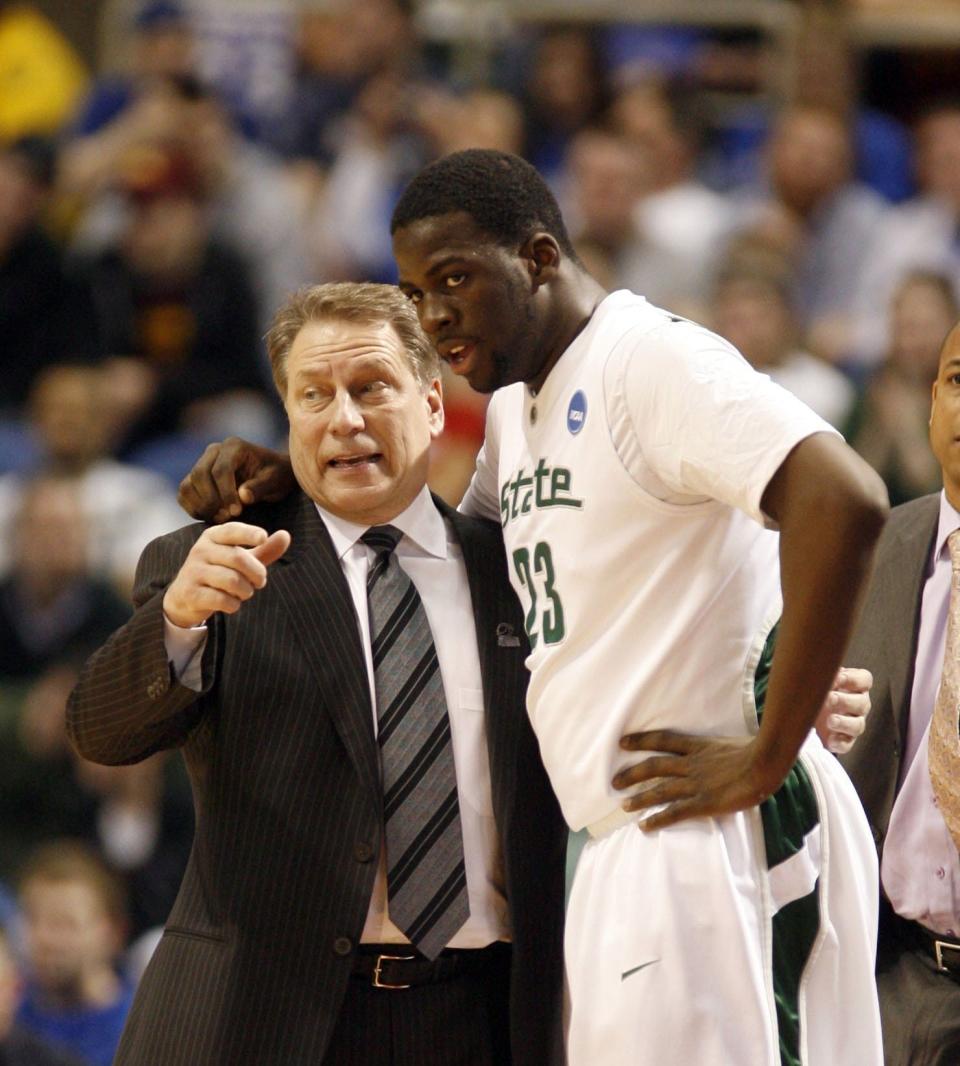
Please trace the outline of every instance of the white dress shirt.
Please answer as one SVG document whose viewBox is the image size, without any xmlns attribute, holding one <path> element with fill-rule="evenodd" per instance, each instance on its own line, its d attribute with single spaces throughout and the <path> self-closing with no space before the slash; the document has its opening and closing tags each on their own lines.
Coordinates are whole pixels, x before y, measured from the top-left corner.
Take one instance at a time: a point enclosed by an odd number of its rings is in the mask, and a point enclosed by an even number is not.
<svg viewBox="0 0 960 1066">
<path fill-rule="evenodd" d="M 941 493 L 939 528 L 928 563 L 923 595 L 906 742 L 901 767 L 900 785 L 892 810 L 881 863 L 881 883 L 896 912 L 904 917 L 918 921 L 932 930 L 952 936 L 960 935 L 960 856 L 937 806 L 930 779 L 928 757 L 928 733 L 943 666 L 951 571 L 947 537 L 960 526 L 960 515 Z"/>
<path fill-rule="evenodd" d="M 481 673 L 469 584 L 459 542 L 424 488 L 411 505 L 390 523 L 405 533 L 396 548 L 397 560 L 419 591 L 434 638 L 450 721 L 462 827 L 470 917 L 450 942 L 450 947 L 479 948 L 497 940 L 511 939 L 502 858 L 493 812 L 488 750 L 486 741 Z M 367 529 L 316 507 L 333 542 L 353 599 L 368 675 L 372 706 L 377 707 L 366 594 L 366 575 L 375 553 L 359 539 Z M 200 690 L 200 651 L 205 641 L 205 627 L 182 630 L 166 621 L 167 654 L 182 684 Z M 376 943 L 407 943 L 407 938 L 389 919 L 386 892 L 385 849 L 381 846 L 379 868 L 361 940 Z M 377 733 L 376 710 L 372 727 Z"/>
</svg>

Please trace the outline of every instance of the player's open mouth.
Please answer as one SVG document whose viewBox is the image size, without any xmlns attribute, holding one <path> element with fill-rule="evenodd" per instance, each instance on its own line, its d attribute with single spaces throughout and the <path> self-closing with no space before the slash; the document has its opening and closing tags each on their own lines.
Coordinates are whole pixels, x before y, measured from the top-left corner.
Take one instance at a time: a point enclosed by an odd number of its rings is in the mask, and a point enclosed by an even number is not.
<svg viewBox="0 0 960 1066">
<path fill-rule="evenodd" d="M 445 346 L 441 352 L 441 356 L 454 372 L 460 374 L 464 373 L 476 347 L 473 342 L 460 342 L 449 346 Z"/>
</svg>

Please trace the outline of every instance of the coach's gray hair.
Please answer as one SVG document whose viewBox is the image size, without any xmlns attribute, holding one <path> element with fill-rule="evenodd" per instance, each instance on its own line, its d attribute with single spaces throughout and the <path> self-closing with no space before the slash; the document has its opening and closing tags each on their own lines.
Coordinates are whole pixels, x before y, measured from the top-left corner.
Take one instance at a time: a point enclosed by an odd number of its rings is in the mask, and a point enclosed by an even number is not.
<svg viewBox="0 0 960 1066">
<path fill-rule="evenodd" d="M 375 325 L 386 322 L 394 328 L 402 344 L 415 377 L 424 389 L 440 374 L 440 362 L 436 351 L 420 325 L 414 305 L 395 286 L 383 284 L 344 282 L 303 287 L 289 297 L 277 312 L 266 336 L 267 348 L 274 380 L 282 399 L 287 393 L 287 360 L 292 344 L 302 328 L 309 323 L 335 320 Z"/>
</svg>

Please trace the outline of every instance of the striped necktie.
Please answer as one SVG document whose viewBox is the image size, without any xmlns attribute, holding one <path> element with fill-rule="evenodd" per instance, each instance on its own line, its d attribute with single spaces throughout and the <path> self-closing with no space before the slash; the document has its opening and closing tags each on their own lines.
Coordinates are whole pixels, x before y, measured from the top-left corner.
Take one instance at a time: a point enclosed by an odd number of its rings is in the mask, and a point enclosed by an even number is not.
<svg viewBox="0 0 960 1066">
<path fill-rule="evenodd" d="M 960 732 L 957 727 L 960 722 L 960 530 L 956 530 L 947 537 L 952 566 L 943 669 L 931 719 L 928 741 L 928 760 L 932 786 L 939 810 L 956 845 L 960 850 Z"/>
<path fill-rule="evenodd" d="M 394 550 L 403 533 L 390 525 L 372 527 L 360 538 L 377 553 L 368 573 L 367 588 L 382 770 L 389 918 L 426 957 L 434 959 L 469 917 L 461 826 L 450 728 L 437 654 L 426 613 L 415 586 L 398 564 Z"/>
</svg>

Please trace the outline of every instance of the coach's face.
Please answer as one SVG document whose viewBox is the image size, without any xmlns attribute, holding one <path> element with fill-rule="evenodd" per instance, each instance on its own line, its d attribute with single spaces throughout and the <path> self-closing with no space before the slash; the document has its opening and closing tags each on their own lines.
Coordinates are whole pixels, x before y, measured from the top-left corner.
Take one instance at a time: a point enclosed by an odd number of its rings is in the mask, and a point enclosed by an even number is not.
<svg viewBox="0 0 960 1066">
<path fill-rule="evenodd" d="M 392 241 L 399 272 L 399 288 L 415 303 L 421 325 L 453 372 L 466 378 L 475 390 L 486 393 L 518 381 L 534 382 L 542 370 L 547 351 L 548 302 L 540 287 L 540 267 L 529 246 L 513 250 L 493 240 L 468 213 L 459 211 L 421 219 L 397 230 Z"/>
<path fill-rule="evenodd" d="M 288 355 L 285 405 L 290 425 L 290 457 L 297 480 L 308 495 L 331 513 L 360 524 L 373 525 L 391 521 L 412 502 L 427 481 L 430 442 L 443 430 L 442 390 L 438 378 L 424 386 L 417 380 L 400 338 L 390 323 L 367 324 L 338 320 L 308 322 L 298 333 Z"/>
<path fill-rule="evenodd" d="M 931 447 L 941 467 L 947 498 L 954 507 L 960 509 L 960 326 L 955 326 L 948 336 L 941 352 L 937 378 L 933 384 L 931 412 L 929 427 Z"/>
</svg>

